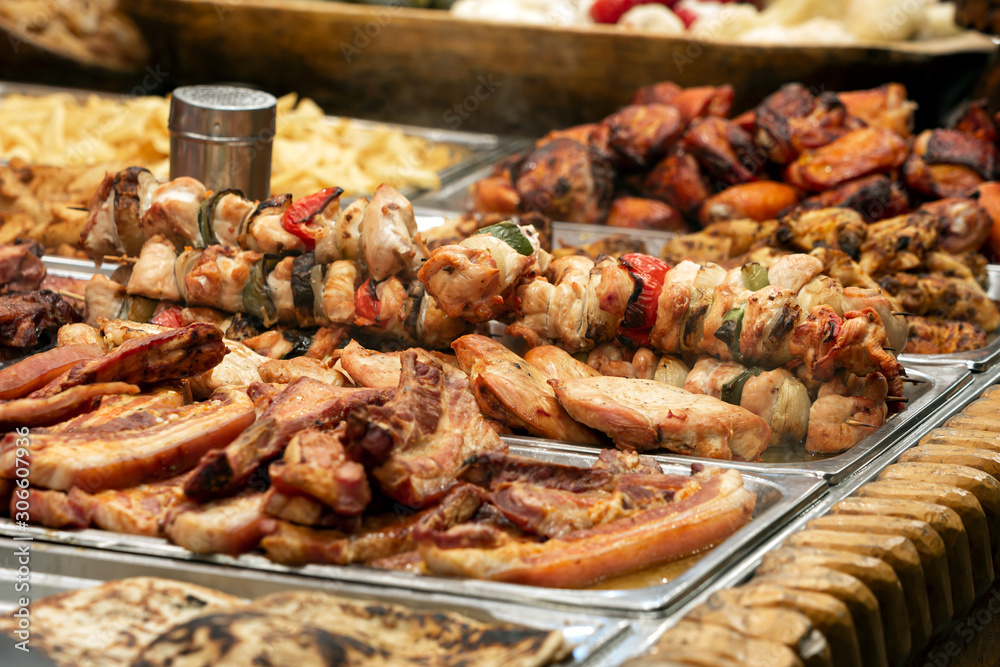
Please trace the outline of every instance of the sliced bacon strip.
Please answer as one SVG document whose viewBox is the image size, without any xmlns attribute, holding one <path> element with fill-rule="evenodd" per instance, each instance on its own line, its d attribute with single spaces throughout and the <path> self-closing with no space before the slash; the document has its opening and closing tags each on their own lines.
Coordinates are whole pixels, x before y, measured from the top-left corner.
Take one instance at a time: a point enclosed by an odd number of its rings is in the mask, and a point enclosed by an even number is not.
<svg viewBox="0 0 1000 667">
<path fill-rule="evenodd" d="M 22 398 L 0 403 L 0 430 L 9 430 L 18 426 L 42 426 L 57 423 L 93 408 L 95 400 L 104 395 L 119 394 L 135 394 L 139 392 L 139 386 L 122 382 L 107 382 L 73 387 L 46 397 L 38 398 Z"/>
<path fill-rule="evenodd" d="M 71 488 L 68 494 L 70 501 L 81 507 L 85 508 L 92 524 L 102 529 L 120 533 L 158 537 L 163 537 L 163 525 L 169 512 L 184 500 L 182 487 L 187 474 L 154 483 L 118 490 L 105 490 L 92 495 L 77 488 Z"/>
<path fill-rule="evenodd" d="M 61 491 L 33 489 L 29 488 L 27 502 L 29 506 L 27 511 L 30 522 L 39 524 L 51 528 L 84 528 L 90 525 L 91 518 L 88 505 L 83 503 Z M 16 517 L 16 503 L 25 501 L 15 493 L 10 503 L 11 515 Z"/>
<path fill-rule="evenodd" d="M 0 400 L 10 400 L 23 397 L 45 385 L 80 362 L 100 357 L 105 353 L 98 345 L 74 345 L 56 348 L 35 354 L 0 371 Z"/>
<path fill-rule="evenodd" d="M 429 539 L 420 541 L 420 552 L 429 570 L 435 574 L 470 577 L 549 587 L 578 588 L 607 577 L 678 558 L 722 541 L 748 522 L 754 510 L 755 495 L 743 487 L 739 472 L 709 468 L 696 475 L 701 488 L 682 500 L 635 513 L 629 517 L 539 543 L 515 541 L 490 549 L 462 548 L 446 549 Z"/>
<path fill-rule="evenodd" d="M 266 493 L 246 493 L 238 496 L 202 505 L 190 502 L 179 505 L 170 512 L 166 520 L 164 532 L 175 543 L 195 553 L 204 554 L 221 553 L 235 556 L 255 548 L 264 534 L 268 521 L 263 512 Z"/>
<path fill-rule="evenodd" d="M 244 391 L 223 387 L 210 400 L 174 409 L 136 415 L 126 418 L 131 428 L 111 428 L 107 425 L 61 433 L 32 433 L 30 437 L 28 478 L 33 486 L 64 490 L 76 486 L 89 493 L 107 489 L 124 488 L 174 475 L 193 466 L 207 450 L 224 446 L 250 425 L 254 419 L 253 405 Z M 0 476 L 14 478 L 17 433 L 9 433 L 0 443 Z M 86 385 L 66 391 L 59 395 L 90 391 L 108 385 Z M 121 385 L 135 391 L 139 391 L 131 385 Z"/>
<path fill-rule="evenodd" d="M 393 390 L 333 387 L 307 377 L 302 377 L 295 380 L 271 400 L 258 422 L 244 432 L 224 449 L 212 452 L 201 460 L 185 487 L 185 493 L 192 499 L 203 500 L 225 496 L 237 491 L 261 466 L 281 454 L 292 437 L 305 428 L 319 428 L 338 424 L 347 412 L 364 405 L 383 403 L 391 394 Z"/>
</svg>

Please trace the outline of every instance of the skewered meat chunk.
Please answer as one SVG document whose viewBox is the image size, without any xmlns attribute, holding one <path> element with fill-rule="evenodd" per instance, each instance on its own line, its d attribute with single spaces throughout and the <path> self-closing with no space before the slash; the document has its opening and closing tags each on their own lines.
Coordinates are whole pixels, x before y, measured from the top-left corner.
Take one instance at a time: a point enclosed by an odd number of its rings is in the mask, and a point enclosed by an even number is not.
<svg viewBox="0 0 1000 667">
<path fill-rule="evenodd" d="M 661 104 L 628 105 L 604 119 L 602 123 L 607 129 L 607 144 L 619 163 L 632 167 L 642 167 L 657 160 L 680 135 L 683 129 L 681 115 L 675 107 Z"/>
<path fill-rule="evenodd" d="M 413 237 L 417 230 L 413 210 L 408 200 L 392 187 L 384 184 L 379 186 L 365 210 L 359 229 L 362 254 L 372 278 L 377 281 L 383 280 L 401 271 L 411 274 L 420 266 L 423 254 L 414 242 Z"/>
<path fill-rule="evenodd" d="M 705 200 L 699 212 L 699 221 L 705 226 L 721 221 L 750 219 L 758 221 L 766 221 L 776 219 L 781 212 L 794 206 L 798 200 L 798 195 L 794 188 L 784 184 L 770 181 L 761 181 L 734 185 Z"/>
<path fill-rule="evenodd" d="M 876 174 L 847 182 L 832 189 L 826 190 L 803 200 L 798 204 L 797 208 L 807 210 L 831 208 L 843 208 L 855 210 L 869 223 L 905 214 L 909 211 L 909 202 L 905 191 L 899 182 L 881 174 Z"/>
<path fill-rule="evenodd" d="M 804 190 L 817 191 L 827 190 L 868 175 L 888 172 L 901 166 L 906 159 L 909 151 L 905 141 L 893 131 L 875 128 L 863 128 L 850 132 L 822 147 L 802 153 L 785 171 L 785 181 Z"/>
<path fill-rule="evenodd" d="M 734 89 L 730 85 L 682 88 L 669 81 L 642 87 L 634 95 L 633 104 L 665 104 L 674 106 L 680 111 L 684 123 L 688 124 L 695 119 L 707 116 L 715 116 L 724 117 L 728 116 L 734 97 Z"/>
<path fill-rule="evenodd" d="M 483 414 L 514 428 L 523 429 L 534 435 L 560 441 L 600 444 L 601 440 L 597 434 L 575 421 L 560 405 L 551 386 L 547 382 L 547 378 L 529 363 L 492 339 L 477 335 L 467 335 L 458 339 L 452 344 L 463 370 L 468 373 L 472 391 Z"/>
<path fill-rule="evenodd" d="M 587 364 L 579 361 L 563 349 L 555 346 L 547 345 L 532 348 L 525 353 L 524 359 L 549 379 L 565 380 L 586 377 L 598 377 L 600 373 Z"/>
<path fill-rule="evenodd" d="M 847 109 L 834 93 L 823 93 L 817 98 L 801 84 L 793 83 L 784 86 L 766 99 L 756 108 L 755 129 L 755 139 L 771 159 L 778 164 L 789 164 L 805 151 L 822 147 L 841 137 L 850 129 L 856 129 L 856 123 L 851 123 Z"/>
<path fill-rule="evenodd" d="M 205 186 L 198 180 L 188 177 L 179 177 L 168 182 L 160 184 L 152 188 L 149 194 L 149 207 L 142 214 L 140 228 L 145 239 L 161 233 L 179 249 L 187 246 L 202 246 L 203 242 L 199 226 L 199 214 L 202 202 L 206 196 Z M 132 253 L 137 250 L 133 244 Z"/>
<path fill-rule="evenodd" d="M 609 227 L 618 227 L 634 229 L 651 229 L 667 231 L 684 232 L 689 231 L 680 212 L 668 204 L 652 199 L 636 197 L 619 197 L 612 202 L 606 223 Z"/>
<path fill-rule="evenodd" d="M 907 318 L 909 332 L 906 352 L 913 354 L 945 354 L 965 352 L 983 348 L 987 343 L 987 335 L 977 324 L 953 320 L 938 320 L 934 318 L 912 316 Z"/>
<path fill-rule="evenodd" d="M 642 192 L 644 196 L 665 202 L 685 214 L 692 215 L 711 194 L 709 185 L 698 162 L 692 154 L 682 149 L 678 149 L 658 163 L 648 175 L 643 183 Z"/>
<path fill-rule="evenodd" d="M 521 198 L 522 210 L 539 212 L 554 220 L 587 223 L 599 223 L 605 218 L 612 194 L 612 173 L 608 164 L 589 147 L 568 139 L 557 139 L 530 153 L 522 164 L 515 182 L 515 187 Z"/>
<path fill-rule="evenodd" d="M 766 157 L 756 146 L 751 135 L 731 122 L 717 117 L 708 117 L 696 121 L 691 124 L 684 136 L 683 143 L 686 150 L 693 154 L 706 169 L 721 183 L 734 185 L 751 181 L 756 181 L 766 162 Z"/>
<path fill-rule="evenodd" d="M 886 408 L 884 403 L 879 404 L 867 398 L 856 396 L 840 396 L 831 394 L 818 398 L 812 405 L 809 411 L 808 433 L 806 439 L 806 451 L 827 454 L 839 453 L 851 449 L 884 423 L 886 414 Z"/>
<path fill-rule="evenodd" d="M 737 406 L 732 406 L 709 396 L 696 395 L 674 387 L 648 380 L 602 377 L 551 382 L 561 403 L 575 419 L 611 436 L 620 448 L 641 451 L 661 447 L 680 453 L 724 459 L 757 460 L 770 440 L 770 429 L 762 419 Z"/>
<path fill-rule="evenodd" d="M 907 99 L 907 90 L 902 84 L 888 83 L 873 89 L 837 93 L 838 97 L 850 115 L 863 121 L 870 127 L 892 130 L 904 138 L 910 138 L 913 128 L 913 115 L 917 105 Z"/>
<path fill-rule="evenodd" d="M 398 501 L 417 508 L 444 496 L 454 483 L 454 475 L 471 455 L 493 451 L 505 451 L 506 446 L 484 422 L 465 373 L 432 358 L 421 361 L 415 351 L 402 353 L 402 370 L 395 396 L 383 406 L 365 406 L 348 413 L 343 442 L 353 458 L 366 464 L 386 495 Z"/>
</svg>

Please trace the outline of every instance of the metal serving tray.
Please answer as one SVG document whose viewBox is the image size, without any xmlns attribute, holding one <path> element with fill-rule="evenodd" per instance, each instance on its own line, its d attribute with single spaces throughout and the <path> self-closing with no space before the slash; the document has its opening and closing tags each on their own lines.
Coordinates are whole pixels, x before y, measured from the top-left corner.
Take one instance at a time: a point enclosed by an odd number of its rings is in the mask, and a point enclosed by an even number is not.
<svg viewBox="0 0 1000 667">
<path fill-rule="evenodd" d="M 1000 359 L 1000 333 L 995 332 L 988 335 L 988 344 L 981 349 L 960 353 L 929 355 L 901 354 L 899 358 L 905 363 L 914 362 L 929 365 L 951 365 L 966 366 L 971 370 L 979 372 L 993 368 Z M 987 266 L 988 277 L 987 296 L 994 301 L 1000 301 L 1000 265 L 992 264 Z"/>
<path fill-rule="evenodd" d="M 744 484 L 759 496 L 753 520 L 720 545 L 706 553 L 698 562 L 674 579 L 662 585 L 628 590 L 564 590 L 468 579 L 456 579 L 379 570 L 362 566 L 309 565 L 295 568 L 276 564 L 259 554 L 245 554 L 236 558 L 218 555 L 198 556 L 163 539 L 128 535 L 90 529 L 75 531 L 52 530 L 39 527 L 19 528 L 9 519 L 0 519 L 0 535 L 13 536 L 31 535 L 36 541 L 166 558 L 176 562 L 222 565 L 257 576 L 267 573 L 295 576 L 304 580 L 317 580 L 347 585 L 375 586 L 429 593 L 448 591 L 451 595 L 472 599 L 487 599 L 546 608 L 571 609 L 633 615 L 648 612 L 668 612 L 740 559 L 751 548 L 825 492 L 826 483 L 816 475 L 774 474 L 750 472 L 744 474 Z M 596 453 L 544 447 L 513 445 L 510 453 L 542 460 L 588 467 L 597 459 Z M 664 470 L 686 474 L 690 471 L 691 460 L 664 463 Z"/>
<path fill-rule="evenodd" d="M 486 601 L 461 598 L 447 593 L 420 593 L 270 573 L 254 572 L 208 564 L 179 562 L 159 558 L 33 542 L 30 549 L 30 592 L 16 592 L 14 586 L 18 562 L 15 549 L 23 543 L 0 537 L 0 615 L 15 610 L 18 598 L 27 595 L 36 602 L 45 596 L 99 585 L 112 580 L 140 576 L 156 576 L 201 585 L 249 599 L 273 593 L 294 590 L 317 590 L 343 597 L 379 601 L 432 611 L 456 611 L 481 620 L 514 623 L 540 629 L 560 631 L 569 645 L 574 647 L 571 659 L 559 664 L 582 664 L 603 649 L 607 650 L 627 630 L 628 620 L 584 612 L 543 610 L 504 602 Z M 24 657 L 23 653 L 13 654 L 12 642 L 0 641 L 0 664 L 21 664 L 16 658 Z"/>
<path fill-rule="evenodd" d="M 818 475 L 828 480 L 829 484 L 838 484 L 918 427 L 926 416 L 954 396 L 971 381 L 973 376 L 967 368 L 955 366 L 929 367 L 922 368 L 911 366 L 906 367 L 909 378 L 924 381 L 919 384 L 906 383 L 905 394 L 909 401 L 905 410 L 889 418 L 886 423 L 853 448 L 839 455 L 821 458 L 813 456 L 798 448 L 793 451 L 787 447 L 767 449 L 761 463 L 725 462 L 725 466 L 751 473 L 777 473 L 788 472 Z M 538 447 L 570 452 L 594 451 L 593 447 L 570 443 L 559 443 L 541 438 L 514 436 L 501 436 L 509 443 L 527 448 Z M 673 464 L 689 464 L 694 460 L 718 463 L 712 459 L 660 453 L 650 452 L 658 462 Z"/>
<path fill-rule="evenodd" d="M 485 165 L 490 165 L 507 155 L 521 149 L 522 140 L 503 136 L 380 122 L 336 116 L 326 116 L 331 123 L 347 120 L 360 129 L 369 130 L 385 127 L 399 130 L 407 135 L 424 139 L 435 144 L 447 144 L 467 149 L 469 157 L 443 169 L 438 174 L 442 186 L 462 177 L 468 172 L 481 169 Z M 128 99 L 127 96 L 80 89 L 8 82 L 0 81 L 0 105 L 5 96 L 13 94 L 36 95 L 45 95 L 59 93 L 68 93 L 81 100 L 93 95 L 109 98 Z M 412 197 L 427 191 L 414 187 L 400 189 L 403 196 Z M 6 164 L 5 158 L 0 154 L 0 164 Z M 355 196 L 346 197 L 345 201 L 352 200 Z"/>
</svg>

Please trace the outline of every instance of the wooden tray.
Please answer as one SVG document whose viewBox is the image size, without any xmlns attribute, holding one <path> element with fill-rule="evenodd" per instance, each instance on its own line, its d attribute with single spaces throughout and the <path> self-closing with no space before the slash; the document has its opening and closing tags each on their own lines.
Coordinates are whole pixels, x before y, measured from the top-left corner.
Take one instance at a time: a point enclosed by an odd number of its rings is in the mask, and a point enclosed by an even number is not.
<svg viewBox="0 0 1000 667">
<path fill-rule="evenodd" d="M 971 88 L 994 46 L 988 39 L 973 34 L 932 42 L 843 47 L 725 44 L 625 31 L 610 27 L 558 28 L 466 21 L 441 11 L 289 0 L 120 0 L 121 9 L 135 20 L 178 85 L 235 80 L 258 85 L 278 94 L 294 90 L 317 100 L 329 113 L 451 129 L 537 135 L 554 128 L 598 120 L 629 100 L 637 87 L 667 78 L 684 85 L 731 83 L 737 89 L 737 110 L 750 107 L 785 82 L 800 81 L 824 90 L 855 89 L 900 80 L 931 120 Z"/>
</svg>

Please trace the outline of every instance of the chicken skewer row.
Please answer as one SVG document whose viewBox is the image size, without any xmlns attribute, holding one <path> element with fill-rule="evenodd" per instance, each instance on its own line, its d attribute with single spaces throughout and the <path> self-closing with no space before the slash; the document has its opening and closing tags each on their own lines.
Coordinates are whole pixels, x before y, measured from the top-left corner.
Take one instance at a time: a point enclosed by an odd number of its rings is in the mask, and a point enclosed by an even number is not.
<svg viewBox="0 0 1000 667">
<path fill-rule="evenodd" d="M 206 307 L 231 314 L 243 313 L 261 321 L 266 328 L 278 323 L 304 329 L 341 325 L 358 327 L 361 332 L 375 337 L 443 349 L 470 328 L 469 323 L 448 317 L 426 293 L 418 281 L 406 282 L 394 275 L 380 281 L 364 277 L 359 263 L 342 259 L 326 265 L 315 263 L 314 253 L 281 258 L 219 246 L 186 250 L 177 256 L 170 241 L 157 236 L 147 242 L 125 286 L 98 275 L 89 282 L 85 295 L 90 319 L 125 317 L 146 322 L 168 305 L 185 304 L 189 307 Z"/>
<path fill-rule="evenodd" d="M 755 262 L 727 272 L 717 265 L 685 261 L 673 268 L 653 256 L 633 254 L 593 261 L 577 255 L 549 260 L 545 254 L 519 252 L 526 242 L 514 236 L 510 239 L 494 237 L 487 248 L 467 242 L 435 249 L 417 275 L 445 313 L 474 321 L 506 315 L 511 322 L 506 332 L 524 338 L 530 346 L 556 342 L 573 354 L 615 339 L 633 347 L 646 346 L 659 353 L 706 355 L 766 368 L 787 367 L 813 388 L 833 378 L 839 369 L 862 377 L 879 371 L 891 384 L 894 395 L 900 396 L 903 372 L 894 354 L 905 346 L 907 327 L 903 318 L 893 314 L 893 303 L 876 289 L 844 288 L 840 282 L 821 274 L 824 262 L 808 255 L 789 255 L 778 258 L 768 270 Z"/>
<path fill-rule="evenodd" d="M 89 204 L 90 215 L 81 236 L 81 245 L 96 262 L 110 256 L 136 256 L 151 238 L 167 239 L 178 252 L 219 246 L 269 254 L 314 252 L 318 262 L 324 264 L 343 259 L 363 262 L 376 281 L 400 272 L 412 274 L 426 255 L 418 238 L 415 218 L 410 202 L 391 186 L 380 185 L 370 201 L 361 197 L 342 210 L 340 204 L 341 188 L 328 188 L 293 203 L 291 195 L 279 195 L 262 202 L 251 201 L 238 190 L 210 191 L 198 180 L 185 176 L 160 184 L 147 170 L 134 167 L 107 176 Z"/>
</svg>

